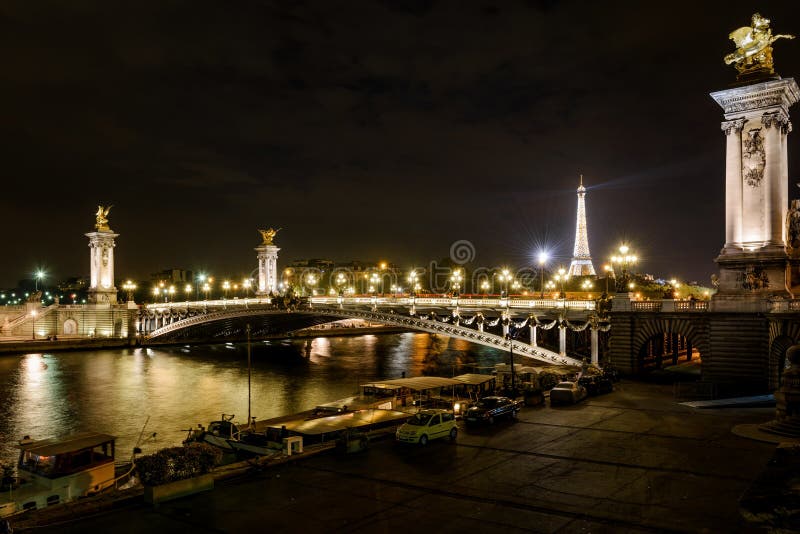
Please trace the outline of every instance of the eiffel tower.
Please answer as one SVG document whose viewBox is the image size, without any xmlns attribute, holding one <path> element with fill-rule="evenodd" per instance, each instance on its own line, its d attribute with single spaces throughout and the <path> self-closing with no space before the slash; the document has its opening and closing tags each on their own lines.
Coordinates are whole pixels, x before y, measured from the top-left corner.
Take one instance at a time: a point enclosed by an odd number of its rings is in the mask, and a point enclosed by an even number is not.
<svg viewBox="0 0 800 534">
<path fill-rule="evenodd" d="M 593 276 L 596 274 L 592 263 L 589 249 L 586 219 L 585 202 L 584 198 L 586 193 L 586 190 L 582 182 L 582 175 L 580 175 L 580 184 L 577 190 L 578 199 L 577 210 L 576 230 L 573 257 L 568 272 L 568 276 Z"/>
</svg>

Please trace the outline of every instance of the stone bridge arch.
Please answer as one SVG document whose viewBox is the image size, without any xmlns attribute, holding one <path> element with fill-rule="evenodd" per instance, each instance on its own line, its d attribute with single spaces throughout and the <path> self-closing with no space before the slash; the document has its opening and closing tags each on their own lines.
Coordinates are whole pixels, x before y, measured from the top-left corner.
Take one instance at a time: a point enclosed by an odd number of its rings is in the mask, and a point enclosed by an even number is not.
<svg viewBox="0 0 800 534">
<path fill-rule="evenodd" d="M 192 315 L 188 313 L 184 316 L 172 316 L 171 322 L 143 335 L 143 342 L 147 344 L 184 342 L 201 337 L 241 337 L 246 324 L 251 324 L 254 336 L 261 332 L 287 332 L 346 318 L 355 318 L 407 328 L 413 330 L 437 334 L 442 334 L 502 350 L 513 350 L 515 355 L 524 356 L 548 363 L 574 365 L 581 366 L 581 360 L 540 347 L 517 341 L 509 341 L 498 335 L 480 331 L 460 325 L 412 316 L 363 310 L 354 310 L 316 307 L 312 309 L 286 311 L 267 308 L 232 309 Z"/>
<path fill-rule="evenodd" d="M 648 350 L 648 345 L 652 348 L 653 340 L 661 340 L 664 344 L 668 336 L 679 336 L 680 348 L 685 352 L 687 348 L 699 351 L 705 365 L 708 361 L 705 357 L 710 356 L 710 341 L 707 315 L 703 313 L 680 312 L 676 313 L 635 312 L 611 312 L 612 333 L 610 347 L 611 362 L 621 371 L 628 374 L 639 374 L 645 372 L 654 365 L 642 356 L 644 350 Z M 662 365 L 672 362 L 673 354 L 671 350 L 669 354 L 662 354 Z"/>
<path fill-rule="evenodd" d="M 686 361 L 690 360 L 695 349 L 702 355 L 707 354 L 709 349 L 707 329 L 697 327 L 697 322 L 695 318 L 681 316 L 677 317 L 661 316 L 655 316 L 642 321 L 634 331 L 633 342 L 633 352 L 636 356 L 638 371 L 642 372 L 652 368 L 658 368 L 666 364 L 677 363 L 680 352 L 685 352 Z"/>
<path fill-rule="evenodd" d="M 785 355 L 788 348 L 793 345 L 800 343 L 800 319 L 794 317 L 789 316 L 771 319 L 769 326 L 769 351 L 768 374 L 768 386 L 770 390 L 775 390 L 779 388 L 783 372 L 786 366 Z"/>
</svg>

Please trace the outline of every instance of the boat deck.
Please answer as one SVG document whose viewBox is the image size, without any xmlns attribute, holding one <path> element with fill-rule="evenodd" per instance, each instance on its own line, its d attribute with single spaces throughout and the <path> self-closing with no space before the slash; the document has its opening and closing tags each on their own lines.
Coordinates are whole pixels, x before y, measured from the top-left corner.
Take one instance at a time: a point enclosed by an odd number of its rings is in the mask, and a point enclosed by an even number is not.
<svg viewBox="0 0 800 534">
<path fill-rule="evenodd" d="M 410 417 L 409 413 L 398 411 L 378 409 L 367 409 L 354 411 L 329 416 L 309 418 L 309 416 L 313 411 L 256 422 L 255 430 L 260 433 L 265 432 L 269 429 L 279 429 L 284 426 L 290 435 L 299 435 L 312 442 L 335 438 L 345 430 L 354 430 L 366 432 L 400 424 Z"/>
</svg>

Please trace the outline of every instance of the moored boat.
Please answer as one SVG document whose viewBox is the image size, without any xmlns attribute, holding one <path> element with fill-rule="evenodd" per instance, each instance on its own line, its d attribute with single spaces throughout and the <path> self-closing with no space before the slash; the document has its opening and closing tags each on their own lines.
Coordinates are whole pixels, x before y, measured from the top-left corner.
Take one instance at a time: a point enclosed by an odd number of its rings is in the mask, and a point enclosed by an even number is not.
<svg viewBox="0 0 800 534">
<path fill-rule="evenodd" d="M 17 466 L 17 477 L 11 489 L 0 494 L 0 518 L 19 512 L 36 509 L 71 501 L 77 498 L 97 493 L 115 484 L 114 454 L 116 437 L 110 435 L 92 432 L 86 432 L 59 439 L 32 440 L 26 436 L 19 444 L 20 454 Z"/>
</svg>

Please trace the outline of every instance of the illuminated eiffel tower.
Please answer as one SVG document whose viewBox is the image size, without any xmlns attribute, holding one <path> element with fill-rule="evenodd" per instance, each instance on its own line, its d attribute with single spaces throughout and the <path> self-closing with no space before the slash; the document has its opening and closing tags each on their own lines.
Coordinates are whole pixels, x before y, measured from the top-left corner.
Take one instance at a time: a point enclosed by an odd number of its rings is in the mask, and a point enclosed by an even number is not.
<svg viewBox="0 0 800 534">
<path fill-rule="evenodd" d="M 583 185 L 581 174 L 580 179 L 580 184 L 577 190 L 578 199 L 577 208 L 576 230 L 573 257 L 568 272 L 569 276 L 593 276 L 596 274 L 592 263 L 589 249 L 586 219 L 585 202 L 584 198 L 587 191 Z"/>
</svg>

